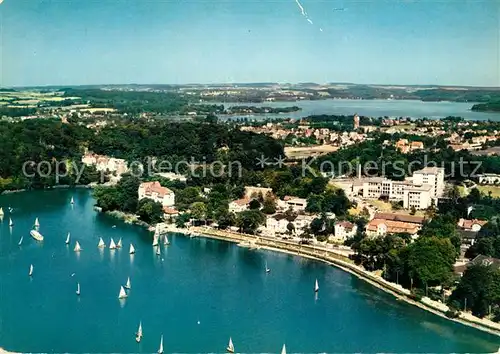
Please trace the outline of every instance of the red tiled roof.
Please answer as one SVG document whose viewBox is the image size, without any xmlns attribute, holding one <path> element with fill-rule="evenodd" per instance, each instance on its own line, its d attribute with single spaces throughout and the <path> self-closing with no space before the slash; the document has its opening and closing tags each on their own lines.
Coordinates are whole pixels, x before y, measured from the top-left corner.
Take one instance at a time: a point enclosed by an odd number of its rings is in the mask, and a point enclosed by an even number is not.
<svg viewBox="0 0 500 354">
<path fill-rule="evenodd" d="M 142 188 L 145 190 L 145 194 L 147 195 L 151 195 L 153 193 L 157 193 L 160 197 L 164 197 L 166 195 L 173 193 L 171 190 L 165 187 L 161 186 L 161 184 L 157 181 L 153 181 L 155 182 L 147 182 L 141 183 L 140 188 Z"/>
</svg>

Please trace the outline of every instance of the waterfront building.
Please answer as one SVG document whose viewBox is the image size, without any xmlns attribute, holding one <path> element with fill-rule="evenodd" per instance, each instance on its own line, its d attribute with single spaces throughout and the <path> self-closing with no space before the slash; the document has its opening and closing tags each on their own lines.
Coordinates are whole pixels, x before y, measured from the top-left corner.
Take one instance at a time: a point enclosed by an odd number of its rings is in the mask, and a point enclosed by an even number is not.
<svg viewBox="0 0 500 354">
<path fill-rule="evenodd" d="M 400 233 L 407 233 L 416 238 L 418 232 L 421 228 L 425 219 L 424 217 L 404 214 L 392 213 L 377 213 L 371 221 L 366 225 L 366 232 L 368 236 L 383 236 L 387 234 Z"/>
<path fill-rule="evenodd" d="M 164 206 L 163 209 L 164 215 L 164 219 L 167 220 L 174 220 L 179 214 L 178 210 L 175 209 L 175 208 L 167 206 Z"/>
<path fill-rule="evenodd" d="M 95 166 L 98 171 L 106 171 L 114 173 L 118 180 L 120 179 L 121 175 L 129 171 L 126 160 L 110 157 L 103 155 L 99 155 L 91 153 L 86 153 L 82 158 L 82 164 L 89 166 Z"/>
<path fill-rule="evenodd" d="M 234 213 L 238 213 L 244 211 L 248 209 L 248 205 L 250 201 L 250 199 L 248 198 L 243 198 L 241 199 L 235 200 L 230 202 L 229 205 L 229 211 Z"/>
<path fill-rule="evenodd" d="M 349 238 L 353 237 L 356 233 L 357 231 L 357 226 L 354 224 L 350 222 L 346 221 L 343 221 L 335 223 L 334 228 L 334 235 L 330 237 L 330 240 L 334 241 L 338 241 L 342 242 Z"/>
<path fill-rule="evenodd" d="M 144 198 L 148 198 L 160 203 L 164 206 L 171 207 L 175 205 L 175 193 L 168 188 L 162 186 L 157 180 L 153 182 L 144 182 L 140 184 L 138 191 L 139 200 L 142 200 Z"/>
</svg>

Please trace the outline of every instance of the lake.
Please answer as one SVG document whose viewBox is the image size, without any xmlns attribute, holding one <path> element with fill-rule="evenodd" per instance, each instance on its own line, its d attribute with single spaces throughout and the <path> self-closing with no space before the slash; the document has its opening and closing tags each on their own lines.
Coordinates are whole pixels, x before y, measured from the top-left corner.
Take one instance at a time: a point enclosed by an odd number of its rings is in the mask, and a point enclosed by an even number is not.
<svg viewBox="0 0 500 354">
<path fill-rule="evenodd" d="M 286 102 L 244 103 L 226 103 L 220 102 L 216 104 L 224 104 L 226 108 L 238 105 L 276 107 L 298 106 L 303 109 L 300 111 L 281 114 L 270 114 L 244 115 L 232 116 L 233 118 L 242 117 L 246 117 L 255 119 L 274 118 L 299 118 L 311 115 L 327 114 L 330 115 L 352 115 L 356 113 L 363 116 L 378 117 L 388 116 L 391 117 L 403 117 L 439 119 L 449 116 L 458 116 L 463 117 L 468 120 L 500 120 L 500 112 L 474 112 L 470 110 L 474 103 L 452 102 L 426 102 L 414 100 L 365 100 L 343 99 L 326 99 L 328 100 Z"/>
<path fill-rule="evenodd" d="M 436 353 L 495 352 L 500 344 L 499 338 L 436 316 L 402 302 L 346 272 L 318 262 L 276 252 L 248 250 L 229 243 L 201 238 L 192 239 L 179 235 L 170 235 L 171 246 L 162 246 L 162 255 L 157 257 L 151 245 L 152 234 L 144 229 L 93 211 L 94 202 L 88 190 L 56 190 L 29 192 L 0 196 L 0 204 L 6 212 L 0 227 L 0 346 L 10 350 L 26 352 L 117 353 L 151 353 L 157 351 L 161 333 L 164 337 L 165 353 L 194 353 L 223 352 L 231 335 L 237 352 L 254 353 L 279 353 L 284 342 L 289 353 L 327 352 L 332 353 Z M 113 250 L 96 248 L 100 237 L 109 245 L 110 238 L 123 239 L 123 249 Z M 40 222 L 40 231 L 46 238 L 40 244 L 28 235 L 37 216 Z M 119 289 L 130 275 L 132 286 L 127 300 L 118 300 Z M 135 334 L 140 320 L 143 324 L 144 336 L 140 344 L 135 343 Z M 317 299 L 313 291 L 315 279 L 319 281 L 320 289 Z M 78 254 L 72 250 L 77 239 L 83 250 Z M 132 241 L 137 252 L 132 256 L 127 252 Z M 71 243 L 68 247 L 65 242 L 67 232 L 71 232 Z M 75 294 L 77 282 L 81 283 L 81 296 Z M 33 277 L 27 276 L 30 264 L 34 265 Z M 271 270 L 267 275 L 264 270 L 266 260 Z M 20 236 L 24 238 L 22 246 L 17 246 Z M 15 225 L 8 227 L 9 216 Z M 75 205 L 68 203 L 73 195 Z M 8 206 L 14 209 L 9 215 Z"/>
</svg>

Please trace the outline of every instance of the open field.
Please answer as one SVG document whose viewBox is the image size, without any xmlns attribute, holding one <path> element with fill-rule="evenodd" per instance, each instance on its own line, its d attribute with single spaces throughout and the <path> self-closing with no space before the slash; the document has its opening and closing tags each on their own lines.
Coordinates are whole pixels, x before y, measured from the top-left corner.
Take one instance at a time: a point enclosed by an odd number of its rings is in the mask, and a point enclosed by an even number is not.
<svg viewBox="0 0 500 354">
<path fill-rule="evenodd" d="M 286 156 L 289 158 L 296 158 L 294 159 L 307 158 L 313 156 L 317 156 L 326 154 L 337 151 L 339 148 L 331 145 L 316 145 L 318 146 L 298 147 L 285 147 L 284 151 Z"/>
<path fill-rule="evenodd" d="M 490 191 L 493 198 L 500 198 L 500 186 L 483 186 L 477 185 L 477 189 L 482 193 L 486 195 L 488 195 Z"/>
</svg>

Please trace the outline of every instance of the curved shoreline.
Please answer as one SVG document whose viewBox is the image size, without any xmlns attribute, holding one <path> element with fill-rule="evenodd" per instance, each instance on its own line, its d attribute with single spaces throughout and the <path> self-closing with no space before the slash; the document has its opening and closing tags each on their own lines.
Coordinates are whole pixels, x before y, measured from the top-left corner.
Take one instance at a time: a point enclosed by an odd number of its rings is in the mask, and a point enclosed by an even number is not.
<svg viewBox="0 0 500 354">
<path fill-rule="evenodd" d="M 190 233 L 190 230 L 194 231 L 198 237 L 202 237 L 211 238 L 223 241 L 235 243 L 247 242 L 255 244 L 255 249 L 260 248 L 273 251 L 285 253 L 319 261 L 329 265 L 334 266 L 359 278 L 367 282 L 373 286 L 392 295 L 398 299 L 448 320 L 492 334 L 500 337 L 500 324 L 494 322 L 488 323 L 483 323 L 487 320 L 480 319 L 469 314 L 460 313 L 459 318 L 451 318 L 445 315 L 446 310 L 443 308 L 438 308 L 437 304 L 441 304 L 441 307 L 446 306 L 445 304 L 433 302 L 432 300 L 425 298 L 419 301 L 410 298 L 411 292 L 399 285 L 392 283 L 349 262 L 348 258 L 336 252 L 318 247 L 306 245 L 300 245 L 287 241 L 251 235 L 235 233 L 231 232 L 199 227 L 194 227 L 189 230 L 185 229 L 170 228 L 165 231 L 169 232 L 183 234 Z"/>
</svg>

